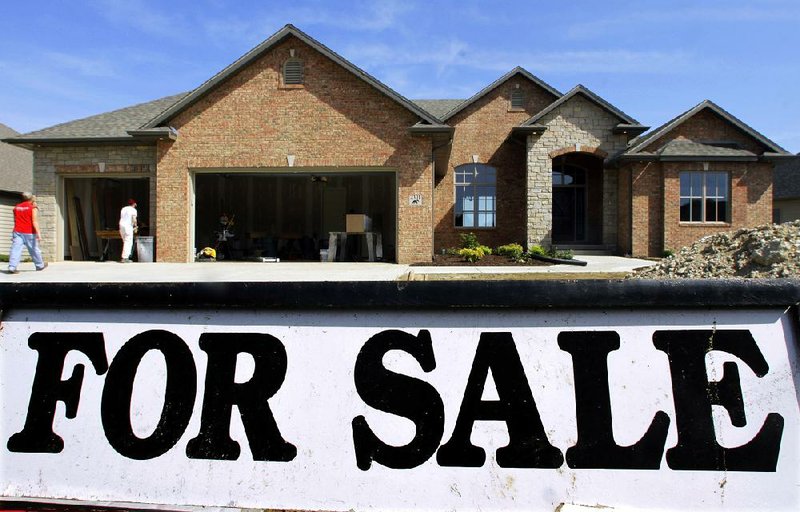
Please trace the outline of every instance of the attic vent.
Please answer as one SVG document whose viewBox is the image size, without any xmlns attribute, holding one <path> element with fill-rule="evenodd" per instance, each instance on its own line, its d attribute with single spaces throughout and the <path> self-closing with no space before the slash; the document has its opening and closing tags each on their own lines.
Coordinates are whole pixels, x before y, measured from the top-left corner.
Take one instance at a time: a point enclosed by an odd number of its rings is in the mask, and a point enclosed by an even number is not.
<svg viewBox="0 0 800 512">
<path fill-rule="evenodd" d="M 519 89 L 515 89 L 511 91 L 510 106 L 511 109 L 523 109 L 525 105 L 525 97 L 523 92 Z"/>
<path fill-rule="evenodd" d="M 302 60 L 295 58 L 291 58 L 285 62 L 283 72 L 283 81 L 284 85 L 296 85 L 304 83 L 304 68 Z"/>
</svg>

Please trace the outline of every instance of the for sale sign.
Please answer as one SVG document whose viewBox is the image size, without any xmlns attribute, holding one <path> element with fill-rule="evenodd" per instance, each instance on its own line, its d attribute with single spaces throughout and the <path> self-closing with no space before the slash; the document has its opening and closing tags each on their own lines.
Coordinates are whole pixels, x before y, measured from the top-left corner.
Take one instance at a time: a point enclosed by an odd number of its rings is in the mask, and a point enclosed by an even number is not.
<svg viewBox="0 0 800 512">
<path fill-rule="evenodd" d="M 0 471 L 2 496 L 147 504 L 302 509 L 552 510 L 564 503 L 630 509 L 724 510 L 733 509 L 797 510 L 800 503 L 800 413 L 798 409 L 798 358 L 792 310 L 772 309 L 530 310 L 182 310 L 10 310 L 0 332 L 0 396 L 2 400 Z"/>
</svg>

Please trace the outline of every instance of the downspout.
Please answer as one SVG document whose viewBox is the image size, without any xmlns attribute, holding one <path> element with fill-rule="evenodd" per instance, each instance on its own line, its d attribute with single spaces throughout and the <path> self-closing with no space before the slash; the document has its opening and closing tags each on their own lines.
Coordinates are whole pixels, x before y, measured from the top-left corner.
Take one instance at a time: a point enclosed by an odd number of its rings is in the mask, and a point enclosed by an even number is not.
<svg viewBox="0 0 800 512">
<path fill-rule="evenodd" d="M 435 254 L 435 192 L 436 170 L 435 151 L 452 144 L 452 136 L 448 138 L 447 142 L 436 146 L 433 145 L 434 138 L 432 135 L 431 140 L 432 144 L 431 151 L 431 166 L 432 170 L 431 193 L 431 218 L 430 216 L 432 240 L 431 249 L 431 261 L 433 261 Z"/>
</svg>

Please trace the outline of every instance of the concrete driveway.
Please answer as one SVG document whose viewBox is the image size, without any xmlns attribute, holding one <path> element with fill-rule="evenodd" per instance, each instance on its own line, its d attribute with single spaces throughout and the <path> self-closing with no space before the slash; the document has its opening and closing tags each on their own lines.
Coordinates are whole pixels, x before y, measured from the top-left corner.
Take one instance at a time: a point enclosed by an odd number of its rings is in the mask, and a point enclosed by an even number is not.
<svg viewBox="0 0 800 512">
<path fill-rule="evenodd" d="M 165 263 L 73 262 L 52 262 L 44 271 L 35 271 L 32 262 L 19 265 L 19 274 L 0 274 L 0 282 L 245 282 L 296 282 L 417 280 L 450 278 L 461 279 L 501 278 L 504 274 L 510 276 L 528 275 L 533 279 L 537 274 L 551 278 L 563 275 L 587 274 L 594 277 L 606 275 L 616 277 L 637 268 L 654 264 L 654 261 L 610 256 L 578 256 L 588 264 L 584 267 L 570 265 L 489 267 L 471 266 L 455 267 L 413 266 L 385 263 L 361 263 L 338 262 L 334 263 L 298 262 L 265 263 L 245 262 Z"/>
</svg>

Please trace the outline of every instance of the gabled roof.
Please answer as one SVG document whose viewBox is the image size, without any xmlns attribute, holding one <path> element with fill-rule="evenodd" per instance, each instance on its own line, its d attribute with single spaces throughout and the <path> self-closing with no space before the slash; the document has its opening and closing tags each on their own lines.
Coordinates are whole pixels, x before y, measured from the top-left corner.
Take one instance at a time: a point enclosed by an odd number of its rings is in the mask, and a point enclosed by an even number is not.
<svg viewBox="0 0 800 512">
<path fill-rule="evenodd" d="M 33 168 L 33 155 L 29 150 L 17 147 L 4 143 L 0 143 L 0 191 L 22 192 L 23 191 L 31 190 L 32 186 Z M 0 139 L 13 137 L 19 134 L 16 131 L 5 125 L 0 122 Z"/>
<path fill-rule="evenodd" d="M 89 142 L 130 141 L 134 140 L 129 131 L 135 130 L 186 95 L 186 92 L 145 103 L 57 125 L 7 139 L 16 144 L 30 144 L 44 142 Z"/>
<path fill-rule="evenodd" d="M 539 121 L 547 115 L 577 95 L 581 95 L 593 103 L 615 116 L 621 121 L 618 127 L 627 129 L 632 132 L 640 132 L 646 130 L 647 128 L 591 91 L 580 83 L 560 98 L 522 124 L 523 127 L 535 126 L 539 125 Z"/>
<path fill-rule="evenodd" d="M 771 151 L 778 154 L 788 154 L 783 148 L 720 107 L 710 100 L 706 99 L 694 107 L 657 128 L 651 132 L 631 141 L 629 149 L 624 152 L 624 155 L 633 155 L 642 153 L 649 144 L 657 140 L 700 112 L 705 109 L 709 109 L 724 120 L 736 127 L 766 147 Z"/>
<path fill-rule="evenodd" d="M 294 36 L 306 44 L 341 66 L 371 86 L 397 103 L 414 113 L 427 123 L 434 125 L 442 125 L 441 121 L 429 113 L 367 73 L 292 25 L 288 24 L 280 30 L 221 71 L 145 124 L 141 128 L 154 128 L 167 121 L 196 102 L 207 93 L 225 80 L 253 62 L 289 36 Z"/>
<path fill-rule="evenodd" d="M 528 79 L 552 95 L 556 98 L 562 96 L 560 92 L 523 68 L 518 66 L 499 78 L 470 98 L 463 101 L 444 115 L 439 118 L 445 122 L 495 89 L 511 78 L 518 74 Z"/>
<path fill-rule="evenodd" d="M 465 101 L 462 99 L 421 99 L 417 100 L 411 100 L 416 104 L 437 118 L 441 119 L 449 112 Z"/>
</svg>

